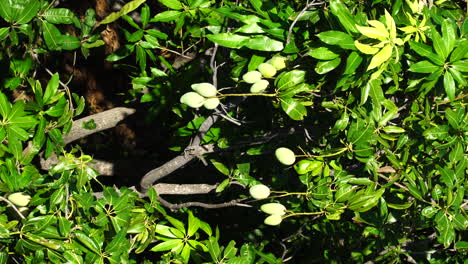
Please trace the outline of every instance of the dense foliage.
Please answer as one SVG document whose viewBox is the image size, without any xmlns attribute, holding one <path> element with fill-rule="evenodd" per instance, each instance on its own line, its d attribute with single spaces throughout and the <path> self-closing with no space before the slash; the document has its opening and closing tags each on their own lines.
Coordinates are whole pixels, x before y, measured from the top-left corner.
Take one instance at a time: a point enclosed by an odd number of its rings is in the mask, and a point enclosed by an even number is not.
<svg viewBox="0 0 468 264">
<path fill-rule="evenodd" d="M 132 0 L 110 12 L 104 1 L 86 1 L 0 0 L 0 62 L 2 87 L 0 93 L 0 263 L 287 263 L 401 263 L 463 263 L 467 257 L 468 198 L 466 192 L 468 117 L 466 106 L 468 62 L 468 29 L 466 1 L 379 0 L 280 1 Z M 96 164 L 87 135 L 109 128 L 135 112 L 137 108 L 142 126 L 159 125 L 166 149 L 156 149 L 149 140 L 144 153 L 161 165 L 143 175 L 114 172 L 114 186 Z M 96 104 L 96 95 L 73 82 L 88 61 L 113 69 L 123 87 L 103 87 L 121 103 Z M 117 148 L 110 141 L 101 143 L 103 149 Z M 186 165 L 176 178 L 172 172 Z M 139 183 L 118 178 L 135 178 Z M 65 70 L 68 62 L 73 70 Z M 117 122 L 106 127 L 110 120 Z"/>
</svg>

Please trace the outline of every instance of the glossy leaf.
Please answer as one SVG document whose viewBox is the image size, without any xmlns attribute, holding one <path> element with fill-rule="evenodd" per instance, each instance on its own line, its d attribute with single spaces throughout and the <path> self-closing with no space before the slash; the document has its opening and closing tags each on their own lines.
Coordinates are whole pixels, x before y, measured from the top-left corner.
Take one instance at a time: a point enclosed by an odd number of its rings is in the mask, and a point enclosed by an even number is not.
<svg viewBox="0 0 468 264">
<path fill-rule="evenodd" d="M 118 12 L 114 12 L 110 14 L 101 21 L 100 20 L 100 24 L 106 24 L 114 22 L 116 20 L 122 16 L 127 14 L 138 8 L 139 6 L 145 2 L 147 1 L 145 0 L 134 0 L 125 4 Z M 177 0 L 172 0 L 175 1 Z"/>
<path fill-rule="evenodd" d="M 307 111 L 305 107 L 301 104 L 295 100 L 291 98 L 281 98 L 281 106 L 283 110 L 291 119 L 296 120 L 301 120 L 307 115 Z"/>
<path fill-rule="evenodd" d="M 338 57 L 334 59 L 329 61 L 322 61 L 318 62 L 315 68 L 315 71 L 319 74 L 325 74 L 333 70 L 337 67 L 338 67 L 341 62 L 341 59 Z"/>
</svg>

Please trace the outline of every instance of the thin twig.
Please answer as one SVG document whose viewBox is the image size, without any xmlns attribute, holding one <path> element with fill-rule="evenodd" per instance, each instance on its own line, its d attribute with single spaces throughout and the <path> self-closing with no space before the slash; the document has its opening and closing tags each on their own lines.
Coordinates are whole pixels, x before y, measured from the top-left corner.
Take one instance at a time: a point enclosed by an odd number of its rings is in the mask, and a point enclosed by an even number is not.
<svg viewBox="0 0 468 264">
<path fill-rule="evenodd" d="M 0 195 L 0 200 L 1 200 L 9 204 L 16 212 L 19 216 L 20 218 L 25 219 L 25 217 L 19 210 L 16 206 L 16 205 L 12 203 L 12 202 L 5 198 L 1 196 Z"/>
<path fill-rule="evenodd" d="M 306 11 L 313 6 L 322 4 L 325 2 L 317 2 L 313 1 L 311 2 L 306 4 L 306 5 L 296 17 L 291 24 L 289 28 L 287 37 L 286 41 L 286 45 L 288 45 L 290 43 L 291 39 L 292 31 L 295 25 L 298 21 L 301 16 L 303 16 Z"/>
</svg>

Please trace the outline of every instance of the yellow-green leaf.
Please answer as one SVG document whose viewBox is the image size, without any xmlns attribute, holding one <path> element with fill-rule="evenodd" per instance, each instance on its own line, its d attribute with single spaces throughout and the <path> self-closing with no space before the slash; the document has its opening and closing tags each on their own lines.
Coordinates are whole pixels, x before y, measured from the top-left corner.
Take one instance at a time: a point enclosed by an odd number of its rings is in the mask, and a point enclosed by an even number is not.
<svg viewBox="0 0 468 264">
<path fill-rule="evenodd" d="M 396 26 L 395 22 L 393 18 L 388 12 L 389 11 L 385 10 L 385 16 L 387 27 L 388 31 L 389 30 L 391 40 L 396 38 Z"/>
<path fill-rule="evenodd" d="M 383 31 L 377 28 L 373 27 L 365 27 L 356 25 L 357 29 L 359 30 L 361 34 L 365 35 L 367 37 L 380 40 L 383 41 L 389 38 L 389 34 L 387 30 Z"/>
<path fill-rule="evenodd" d="M 392 49 L 391 45 L 387 45 L 378 52 L 372 59 L 367 69 L 368 70 L 374 69 L 375 68 L 379 66 L 390 58 L 392 54 Z"/>
<path fill-rule="evenodd" d="M 373 46 L 367 44 L 363 44 L 356 40 L 354 43 L 357 49 L 363 53 L 366 54 L 372 55 L 378 52 L 379 50 L 378 48 L 372 47 Z"/>
</svg>

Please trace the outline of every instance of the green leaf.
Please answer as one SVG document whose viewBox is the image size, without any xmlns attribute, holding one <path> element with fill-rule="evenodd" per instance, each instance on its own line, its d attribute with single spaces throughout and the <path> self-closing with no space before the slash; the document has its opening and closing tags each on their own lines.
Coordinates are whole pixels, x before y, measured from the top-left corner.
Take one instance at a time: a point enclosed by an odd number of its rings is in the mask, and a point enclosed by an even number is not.
<svg viewBox="0 0 468 264">
<path fill-rule="evenodd" d="M 275 40 L 272 39 L 266 36 L 258 36 L 251 38 L 245 42 L 244 46 L 250 49 L 262 51 L 279 51 L 283 50 L 284 47 L 282 42 Z"/>
<path fill-rule="evenodd" d="M 43 13 L 42 16 L 43 17 L 49 22 L 55 24 L 72 24 L 75 17 L 74 13 L 70 10 L 66 8 L 52 8 Z"/>
<path fill-rule="evenodd" d="M 386 189 L 382 188 L 372 193 L 365 195 L 364 195 L 357 193 L 356 194 L 357 197 L 352 197 L 355 199 L 351 199 L 348 208 L 353 211 L 358 212 L 365 212 L 371 209 L 377 205 L 381 196 L 382 196 Z"/>
<path fill-rule="evenodd" d="M 468 52 L 468 40 L 465 39 L 465 40 L 460 41 L 457 48 L 452 52 L 450 58 L 450 62 L 454 62 L 462 59 L 467 56 Z"/>
<path fill-rule="evenodd" d="M 0 28 L 0 41 L 6 38 L 9 34 L 10 28 L 8 27 L 2 27 L 4 28 Z"/>
<path fill-rule="evenodd" d="M 62 35 L 57 27 L 52 24 L 45 21 L 42 24 L 42 31 L 46 45 L 51 50 L 58 50 L 61 44 Z"/>
<path fill-rule="evenodd" d="M 281 98 L 281 106 L 282 108 L 291 119 L 296 120 L 303 120 L 304 116 L 308 115 L 307 114 L 307 111 L 304 105 L 301 104 L 295 100 L 291 98 Z"/>
<path fill-rule="evenodd" d="M 28 1 L 24 6 L 21 4 L 15 3 L 14 7 L 18 7 L 17 11 L 20 13 L 16 14 L 17 18 L 15 18 L 17 24 L 25 24 L 29 22 L 38 14 L 41 3 L 40 1 Z"/>
<path fill-rule="evenodd" d="M 10 142 L 10 138 L 14 137 L 15 138 L 20 140 L 25 141 L 29 139 L 29 133 L 27 132 L 23 129 L 18 126 L 14 125 L 10 125 L 6 127 L 6 129 L 8 136 Z"/>
<path fill-rule="evenodd" d="M 0 116 L 1 114 L 3 118 L 6 119 L 10 112 L 12 107 L 11 104 L 7 98 L 6 95 L 1 92 L 0 93 Z"/>
<path fill-rule="evenodd" d="M 210 160 L 210 161 L 217 170 L 223 174 L 227 176 L 230 174 L 229 169 L 223 164 L 213 159 Z"/>
<path fill-rule="evenodd" d="M 444 64 L 444 60 L 436 54 L 434 53 L 433 52 L 431 47 L 425 44 L 417 42 L 410 40 L 409 43 L 411 49 L 421 56 L 426 58 L 430 60 L 437 65 L 441 66 Z"/>
<path fill-rule="evenodd" d="M 59 78 L 59 74 L 57 73 L 55 73 L 51 78 L 48 83 L 44 94 L 43 99 L 44 104 L 48 104 L 53 103 L 52 99 L 57 92 L 59 85 L 60 80 Z"/>
<path fill-rule="evenodd" d="M 182 245 L 183 245 L 183 240 L 181 239 L 171 239 L 158 244 L 149 250 L 155 252 L 172 250 L 175 248 L 177 248 Z"/>
<path fill-rule="evenodd" d="M 10 120 L 10 124 L 15 125 L 22 128 L 29 129 L 35 126 L 35 123 L 36 125 L 38 121 L 32 116 L 24 116 L 20 117 L 16 117 Z"/>
<path fill-rule="evenodd" d="M 461 72 L 457 71 L 456 69 L 452 68 L 449 67 L 448 70 L 456 82 L 457 82 L 462 86 L 467 86 L 467 83 L 466 79 Z"/>
<path fill-rule="evenodd" d="M 167 7 L 171 9 L 178 10 L 183 9 L 183 7 L 180 1 L 176 0 L 157 0 L 161 3 Z"/>
<path fill-rule="evenodd" d="M 172 10 L 168 10 L 170 11 L 165 11 L 158 14 L 150 20 L 152 21 L 150 22 L 167 22 L 174 21 L 178 19 L 182 13 L 183 12 Z"/>
<path fill-rule="evenodd" d="M 190 211 L 189 210 L 188 217 L 188 229 L 187 233 L 189 237 L 193 236 L 198 230 L 200 226 L 200 220 L 196 217 L 192 215 L 194 214 Z"/>
<path fill-rule="evenodd" d="M 81 45 L 81 43 L 78 37 L 70 35 L 62 35 L 60 39 L 60 48 L 64 50 L 74 50 L 80 47 Z"/>
<path fill-rule="evenodd" d="M 442 35 L 445 46 L 446 44 L 447 50 L 447 55 L 452 51 L 455 45 L 457 36 L 456 35 L 456 24 L 452 21 L 448 19 L 445 19 L 442 23 Z"/>
<path fill-rule="evenodd" d="M 208 249 L 208 251 L 212 259 L 215 263 L 219 262 L 219 261 L 221 254 L 221 250 L 218 243 L 217 239 L 214 237 L 209 237 L 207 242 L 206 245 Z"/>
<path fill-rule="evenodd" d="M 412 64 L 409 69 L 410 71 L 420 73 L 432 73 L 442 67 L 435 65 L 430 62 L 426 60 L 425 60 L 423 61 L 422 61 Z"/>
<path fill-rule="evenodd" d="M 12 22 L 13 10 L 12 6 L 10 5 L 9 0 L 0 0 L 0 17 L 1 17 L 8 22 Z"/>
<path fill-rule="evenodd" d="M 460 61 L 453 62 L 451 66 L 456 70 L 462 72 L 468 72 L 468 60 L 460 60 Z"/>
<path fill-rule="evenodd" d="M 335 201 L 338 202 L 344 202 L 350 199 L 353 194 L 354 194 L 356 187 L 348 184 L 342 184 L 338 186 L 338 189 L 335 194 Z"/>
<path fill-rule="evenodd" d="M 122 16 L 127 14 L 138 8 L 139 6 L 145 2 L 147 1 L 145 0 L 134 0 L 130 2 L 129 2 L 122 7 L 118 12 L 114 12 L 109 15 L 100 22 L 100 24 L 106 24 L 114 22 L 116 20 Z M 175 1 L 177 0 L 173 0 Z"/>
<path fill-rule="evenodd" d="M 353 38 L 349 35 L 343 32 L 339 31 L 335 31 L 331 30 L 332 31 L 325 31 L 318 34 L 316 36 L 323 42 L 330 45 L 337 45 L 344 49 L 349 49 L 353 50 L 357 49 L 355 47 Z"/>
<path fill-rule="evenodd" d="M 178 230 L 184 234 L 186 233 L 184 223 L 174 218 L 167 215 L 166 214 L 166 219 Z"/>
<path fill-rule="evenodd" d="M 444 85 L 445 91 L 449 99 L 449 100 L 453 101 L 455 99 L 455 95 L 456 91 L 455 82 L 450 72 L 446 72 L 444 75 Z"/>
<path fill-rule="evenodd" d="M 440 125 L 426 130 L 423 132 L 423 136 L 428 140 L 435 140 L 437 139 L 442 140 L 448 138 L 449 134 L 448 135 L 449 127 L 448 125 Z"/>
<path fill-rule="evenodd" d="M 209 40 L 218 44 L 225 47 L 236 49 L 238 49 L 244 46 L 249 40 L 249 38 L 247 37 L 231 33 L 217 33 L 219 34 L 214 34 L 206 35 L 206 36 Z"/>
<path fill-rule="evenodd" d="M 76 230 L 75 233 L 76 238 L 86 247 L 90 250 L 97 254 L 99 254 L 101 253 L 101 249 L 99 245 L 95 240 L 84 233 L 82 231 Z"/>
<path fill-rule="evenodd" d="M 354 51 L 350 53 L 347 59 L 344 74 L 354 74 L 357 68 L 359 67 L 363 60 L 363 57 L 358 54 L 358 53 Z"/>
<path fill-rule="evenodd" d="M 463 250 L 467 250 L 468 248 L 468 242 L 466 241 L 457 241 L 454 246 L 455 249 L 460 251 Z"/>
<path fill-rule="evenodd" d="M 340 55 L 333 52 L 326 47 L 320 47 L 316 49 L 314 49 L 310 52 L 307 54 L 314 58 L 321 60 L 331 60 L 336 58 Z"/>
<path fill-rule="evenodd" d="M 22 156 L 22 150 L 23 152 L 22 144 L 19 138 L 15 136 L 12 135 L 14 134 L 10 132 L 8 138 L 8 147 L 9 151 L 13 154 L 16 160 L 20 160 Z M 12 129 L 9 126 L 7 129 L 7 133 L 9 130 L 8 128 Z"/>
<path fill-rule="evenodd" d="M 334 59 L 329 61 L 322 61 L 318 62 L 315 68 L 315 71 L 319 74 L 325 74 L 333 70 L 337 67 L 338 67 L 341 61 L 340 57 L 338 57 Z"/>
<path fill-rule="evenodd" d="M 297 70 L 293 70 L 288 72 L 283 73 L 276 78 L 275 81 L 275 85 L 278 89 L 278 91 L 281 91 L 295 86 L 305 81 L 305 76 L 306 72 L 305 71 Z"/>
<path fill-rule="evenodd" d="M 339 0 L 335 0 L 330 2 L 330 7 L 332 14 L 336 16 L 345 29 L 350 33 L 358 33 L 358 31 L 356 27 L 356 23 L 352 17 L 353 16 L 347 7 Z"/>
<path fill-rule="evenodd" d="M 140 11 L 141 21 L 143 28 L 146 28 L 147 24 L 148 25 L 150 17 L 150 9 L 148 5 L 146 4 L 144 4 Z"/>
<path fill-rule="evenodd" d="M 431 33 L 432 31 L 432 38 L 434 47 L 436 52 L 444 61 L 446 60 L 448 56 L 450 51 L 449 48 L 445 42 L 435 28 L 432 28 Z"/>
</svg>

